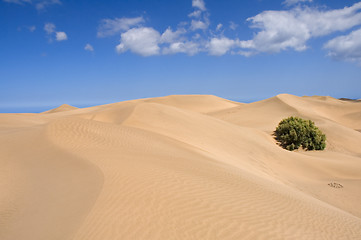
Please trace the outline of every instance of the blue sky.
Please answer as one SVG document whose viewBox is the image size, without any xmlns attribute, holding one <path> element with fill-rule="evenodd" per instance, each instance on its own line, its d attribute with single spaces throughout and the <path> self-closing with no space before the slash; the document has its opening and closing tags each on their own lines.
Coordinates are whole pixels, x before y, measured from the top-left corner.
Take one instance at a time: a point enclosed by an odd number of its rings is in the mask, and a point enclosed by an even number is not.
<svg viewBox="0 0 361 240">
<path fill-rule="evenodd" d="M 319 0 L 241 0 L 172 0 L 93 1 L 41 0 L 0 0 L 0 10 L 0 112 L 39 112 L 66 103 L 80 107 L 116 102 L 132 99 L 179 94 L 212 94 L 229 99 L 245 102 L 260 100 L 282 93 L 299 95 L 327 95 L 335 97 L 361 98 L 361 1 Z"/>
</svg>

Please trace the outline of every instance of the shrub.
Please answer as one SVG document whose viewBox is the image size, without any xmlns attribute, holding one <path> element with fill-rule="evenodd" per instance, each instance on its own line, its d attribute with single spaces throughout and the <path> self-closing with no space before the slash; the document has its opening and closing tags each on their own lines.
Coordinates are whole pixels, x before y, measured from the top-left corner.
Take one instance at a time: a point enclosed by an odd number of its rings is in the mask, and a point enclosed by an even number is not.
<svg viewBox="0 0 361 240">
<path fill-rule="evenodd" d="M 313 121 L 309 120 L 305 120 L 301 118 L 297 117 L 289 117 L 281 121 L 276 129 L 275 134 L 276 138 L 280 143 L 281 146 L 290 151 L 297 149 L 301 146 L 306 150 L 323 150 L 326 146 L 326 137 L 315 125 Z"/>
</svg>

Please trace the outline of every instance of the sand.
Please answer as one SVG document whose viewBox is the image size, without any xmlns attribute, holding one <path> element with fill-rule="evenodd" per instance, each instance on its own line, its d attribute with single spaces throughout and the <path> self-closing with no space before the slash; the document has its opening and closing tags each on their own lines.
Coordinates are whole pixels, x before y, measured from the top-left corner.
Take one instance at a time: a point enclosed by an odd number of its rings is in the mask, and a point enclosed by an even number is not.
<svg viewBox="0 0 361 240">
<path fill-rule="evenodd" d="M 329 97 L 300 97 L 283 94 L 265 100 L 248 104 L 234 102 L 214 96 L 196 95 L 142 99 L 80 109 L 67 105 L 39 114 L 0 114 L 0 240 L 96 240 L 209 239 L 361 239 L 361 102 L 339 100 Z M 272 135 L 280 119 L 289 116 L 297 116 L 313 120 L 327 136 L 326 151 L 308 152 L 301 150 L 290 152 L 278 147 Z"/>
</svg>

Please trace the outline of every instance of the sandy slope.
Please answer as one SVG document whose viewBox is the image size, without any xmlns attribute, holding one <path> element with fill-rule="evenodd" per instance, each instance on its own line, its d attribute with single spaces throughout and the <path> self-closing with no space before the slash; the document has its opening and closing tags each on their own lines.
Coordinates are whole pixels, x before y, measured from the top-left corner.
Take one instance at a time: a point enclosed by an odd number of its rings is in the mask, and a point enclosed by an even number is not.
<svg viewBox="0 0 361 240">
<path fill-rule="evenodd" d="M 39 114 L 0 114 L 0 240 L 28 240 L 71 239 L 77 240 L 130 239 L 348 239 L 361 239 L 361 131 L 361 103 L 337 100 L 329 97 L 299 97 L 283 94 L 263 101 L 247 104 L 233 102 L 213 96 L 171 96 L 159 98 L 137 100 L 79 109 L 67 105 Z M 277 146 L 272 136 L 273 131 L 280 120 L 291 115 L 312 119 L 327 134 L 327 149 L 322 152 L 286 151 Z M 334 188 L 327 185 L 334 182 L 340 184 L 344 188 Z"/>
</svg>

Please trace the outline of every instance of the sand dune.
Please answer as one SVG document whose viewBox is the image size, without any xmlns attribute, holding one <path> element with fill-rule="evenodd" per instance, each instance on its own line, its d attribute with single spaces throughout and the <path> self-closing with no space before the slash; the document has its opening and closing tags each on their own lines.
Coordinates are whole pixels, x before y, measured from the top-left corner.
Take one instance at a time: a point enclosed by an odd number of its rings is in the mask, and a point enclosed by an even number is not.
<svg viewBox="0 0 361 240">
<path fill-rule="evenodd" d="M 55 113 L 59 112 L 68 111 L 76 109 L 77 109 L 79 108 L 66 104 L 64 104 L 54 109 L 49 110 L 44 112 L 45 113 Z"/>
<path fill-rule="evenodd" d="M 67 105 L 39 114 L 0 114 L 0 182 L 2 189 L 0 196 L 0 240 L 40 240 L 59 239 L 88 240 L 121 239 L 326 239 L 360 239 L 361 233 L 361 131 L 361 102 L 343 101 L 328 97 L 300 97 L 283 94 L 265 100 L 248 104 L 237 103 L 214 96 L 192 95 L 142 99 L 80 109 Z M 272 133 L 280 120 L 289 116 L 299 116 L 313 120 L 327 136 L 327 149 L 321 152 L 287 151 L 279 147 L 273 138 Z"/>
</svg>

